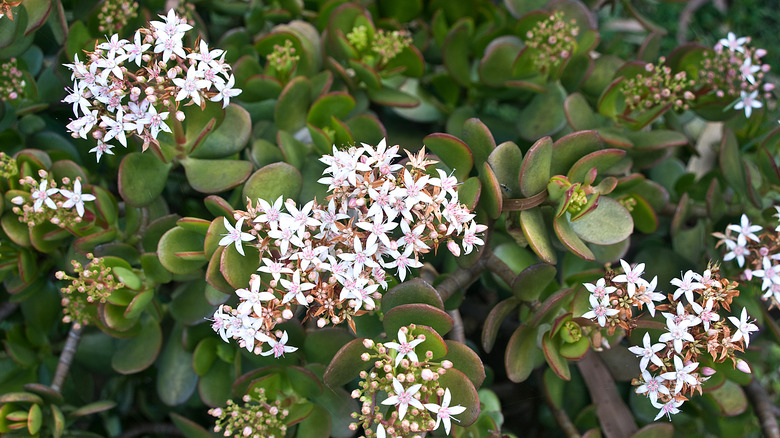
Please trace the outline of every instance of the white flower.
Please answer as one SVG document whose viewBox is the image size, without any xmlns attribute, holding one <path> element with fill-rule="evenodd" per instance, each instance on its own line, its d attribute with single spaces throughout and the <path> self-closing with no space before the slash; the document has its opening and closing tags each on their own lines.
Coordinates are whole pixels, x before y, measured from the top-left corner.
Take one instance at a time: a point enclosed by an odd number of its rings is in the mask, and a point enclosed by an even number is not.
<svg viewBox="0 0 780 438">
<path fill-rule="evenodd" d="M 644 383 L 636 389 L 636 393 L 639 394 L 647 393 L 650 399 L 653 404 L 657 403 L 658 393 L 669 395 L 670 393 L 666 385 L 662 383 L 666 380 L 658 376 L 652 376 L 647 370 L 642 370 L 642 376 Z"/>
<path fill-rule="evenodd" d="M 227 331 L 232 325 L 235 318 L 231 315 L 223 312 L 223 306 L 219 305 L 213 316 L 213 322 L 211 326 L 214 331 L 218 332 L 220 336 L 225 342 L 229 342 L 228 335 Z"/>
<path fill-rule="evenodd" d="M 261 355 L 266 356 L 273 354 L 276 359 L 284 355 L 284 353 L 289 353 L 297 351 L 298 347 L 288 346 L 286 344 L 289 336 L 285 330 L 278 342 L 270 337 L 262 333 L 257 333 L 257 339 L 270 345 L 271 349 L 260 353 Z"/>
<path fill-rule="evenodd" d="M 297 207 L 294 200 L 289 199 L 285 201 L 285 206 L 293 220 L 295 227 L 299 233 L 305 231 L 305 226 L 319 226 L 321 222 L 311 216 L 314 203 L 312 200 L 299 209 Z"/>
<path fill-rule="evenodd" d="M 780 265 L 773 264 L 768 257 L 764 257 L 762 262 L 763 268 L 762 270 L 756 270 L 752 271 L 752 275 L 763 279 L 761 287 L 762 291 L 769 289 L 774 284 L 780 284 Z"/>
<path fill-rule="evenodd" d="M 475 221 L 472 221 L 469 226 L 465 231 L 462 243 L 464 250 L 464 254 L 469 254 L 473 250 L 473 246 L 476 245 L 480 246 L 484 244 L 484 241 L 476 236 L 477 232 L 477 225 Z"/>
<path fill-rule="evenodd" d="M 430 204 L 433 200 L 423 191 L 430 177 L 429 175 L 425 175 L 416 180 L 415 179 L 408 169 L 404 169 L 403 177 L 404 187 L 399 189 L 399 194 L 405 197 L 405 201 L 407 208 L 410 208 L 419 202 L 422 202 Z"/>
<path fill-rule="evenodd" d="M 621 259 L 620 262 L 625 274 L 618 275 L 613 278 L 613 282 L 623 283 L 627 283 L 627 290 L 629 297 L 633 297 L 637 285 L 642 284 L 646 285 L 647 284 L 646 280 L 642 279 L 641 276 L 644 272 L 645 264 L 643 263 L 638 264 L 632 269 L 628 263 Z"/>
<path fill-rule="evenodd" d="M 748 315 L 746 309 L 747 308 L 743 308 L 739 319 L 733 316 L 729 316 L 728 318 L 737 329 L 733 336 L 731 340 L 732 342 L 736 342 L 744 338 L 745 346 L 748 347 L 749 345 L 749 335 L 751 332 L 758 331 L 758 327 L 753 323 L 748 321 Z"/>
<path fill-rule="evenodd" d="M 354 243 L 354 253 L 346 253 L 339 254 L 339 258 L 353 263 L 352 268 L 358 273 L 363 270 L 363 266 L 376 267 L 379 266 L 372 257 L 377 251 L 378 247 L 377 243 L 367 244 L 365 249 L 362 248 L 362 244 L 359 238 L 355 236 Z"/>
<path fill-rule="evenodd" d="M 223 101 L 223 108 L 228 106 L 231 97 L 235 97 L 242 93 L 242 89 L 232 88 L 235 83 L 235 79 L 233 75 L 230 75 L 227 82 L 220 81 L 214 82 L 218 92 L 217 94 L 210 98 L 211 101 L 216 102 Z"/>
<path fill-rule="evenodd" d="M 739 52 L 744 53 L 744 49 L 743 45 L 747 42 L 748 38 L 744 37 L 737 38 L 733 32 L 728 32 L 727 37 L 719 40 L 719 44 L 726 48 L 730 50 Z"/>
<path fill-rule="evenodd" d="M 630 351 L 640 357 L 641 357 L 640 364 L 640 370 L 645 371 L 648 364 L 651 360 L 656 365 L 663 368 L 663 362 L 659 356 L 656 353 L 664 349 L 666 344 L 661 343 L 651 344 L 651 339 L 649 333 L 645 333 L 643 340 L 643 347 L 635 346 L 629 348 Z"/>
<path fill-rule="evenodd" d="M 734 109 L 739 110 L 744 109 L 746 118 L 749 118 L 751 116 L 753 108 L 759 108 L 763 107 L 763 103 L 758 100 L 758 90 L 755 90 L 749 94 L 744 91 L 740 91 L 740 100 L 734 105 Z"/>
<path fill-rule="evenodd" d="M 400 227 L 403 235 L 398 242 L 404 246 L 412 246 L 415 250 L 424 249 L 429 249 L 429 246 L 422 241 L 420 237 L 425 230 L 425 224 L 421 223 L 413 229 L 410 228 L 409 223 L 405 220 L 401 220 Z"/>
<path fill-rule="evenodd" d="M 423 266 L 421 262 L 415 258 L 411 258 L 413 247 L 407 246 L 402 254 L 397 251 L 391 253 L 394 258 L 394 260 L 385 266 L 389 268 L 397 267 L 397 272 L 400 280 L 404 282 L 408 268 L 419 268 Z"/>
<path fill-rule="evenodd" d="M 647 307 L 651 315 L 654 316 L 655 312 L 655 301 L 662 301 L 667 297 L 661 293 L 655 292 L 655 289 L 657 285 L 657 276 L 645 286 L 640 286 L 639 289 L 640 293 L 637 293 L 634 298 L 644 303 Z"/>
<path fill-rule="evenodd" d="M 303 292 L 315 288 L 315 285 L 310 283 L 301 283 L 301 278 L 300 271 L 296 270 L 293 275 L 292 282 L 285 279 L 280 279 L 280 282 L 289 292 L 283 297 L 282 304 L 285 304 L 291 301 L 294 297 L 298 303 L 305 306 L 309 305 Z"/>
<path fill-rule="evenodd" d="M 350 287 L 345 287 L 342 291 L 339 298 L 342 300 L 351 299 L 354 301 L 354 306 L 355 310 L 359 310 L 365 303 L 365 307 L 367 310 L 371 310 L 375 308 L 375 304 L 371 295 L 378 289 L 379 285 L 377 284 L 368 285 L 368 280 L 363 277 L 359 277 L 359 278 L 350 283 Z"/>
<path fill-rule="evenodd" d="M 195 104 L 200 105 L 201 103 L 201 89 L 208 88 L 211 84 L 207 81 L 200 78 L 196 69 L 192 67 L 188 69 L 186 79 L 176 78 L 172 79 L 174 84 L 179 87 L 179 91 L 175 99 L 177 101 L 181 101 L 188 97 L 190 97 Z"/>
<path fill-rule="evenodd" d="M 679 288 L 673 293 L 673 299 L 677 300 L 683 293 L 690 304 L 694 302 L 693 290 L 704 289 L 705 285 L 694 281 L 697 277 L 698 274 L 690 270 L 689 270 L 684 274 L 682 279 L 675 278 L 670 281 L 671 284 Z"/>
<path fill-rule="evenodd" d="M 762 230 L 762 227 L 757 225 L 751 225 L 750 221 L 747 215 L 743 214 L 741 217 L 740 224 L 729 224 L 726 229 L 734 231 L 743 236 L 754 241 L 759 242 L 760 240 L 758 236 L 754 233 Z"/>
<path fill-rule="evenodd" d="M 400 328 L 396 336 L 400 342 L 390 342 L 384 343 L 384 346 L 397 351 L 397 354 L 395 360 L 395 366 L 399 365 L 403 358 L 408 356 L 411 361 L 415 362 L 419 361 L 414 349 L 418 345 L 424 341 L 418 338 L 408 342 L 407 341 L 406 333 Z"/>
<path fill-rule="evenodd" d="M 684 400 L 679 400 L 672 398 L 671 400 L 662 405 L 658 403 L 653 403 L 654 407 L 659 408 L 660 411 L 655 418 L 654 421 L 656 421 L 660 418 L 665 415 L 671 420 L 671 415 L 676 414 L 680 412 L 679 408 L 684 402 Z"/>
<path fill-rule="evenodd" d="M 373 217 L 373 223 L 369 222 L 356 222 L 357 227 L 370 232 L 370 234 L 367 240 L 367 246 L 371 246 L 377 243 L 377 240 L 390 248 L 392 245 L 387 234 L 398 226 L 399 224 L 391 221 L 385 222 L 381 212 Z"/>
<path fill-rule="evenodd" d="M 611 293 L 617 290 L 617 288 L 612 286 L 606 286 L 605 279 L 601 277 L 595 284 L 585 283 L 583 285 L 589 292 L 595 296 L 600 300 L 607 296 Z"/>
<path fill-rule="evenodd" d="M 619 313 L 619 309 L 613 309 L 609 308 L 609 298 L 605 297 L 600 300 L 593 295 L 589 295 L 589 299 L 592 309 L 581 316 L 584 318 L 591 319 L 596 319 L 601 327 L 606 327 L 606 319 Z"/>
<path fill-rule="evenodd" d="M 135 62 L 139 68 L 142 60 L 142 57 L 145 51 L 149 49 L 152 46 L 149 44 L 142 44 L 142 40 L 141 33 L 138 31 L 135 32 L 133 43 L 127 44 L 123 47 L 126 53 L 128 62 Z"/>
<path fill-rule="evenodd" d="M 432 412 L 436 413 L 437 415 L 436 425 L 434 426 L 434 430 L 438 429 L 440 422 L 444 422 L 445 431 L 448 436 L 450 433 L 451 425 L 450 420 L 460 421 L 451 416 L 457 415 L 465 411 L 467 409 L 460 405 L 450 406 L 451 398 L 451 394 L 449 388 L 446 388 L 441 405 L 430 403 L 425 404 L 425 408 Z"/>
<path fill-rule="evenodd" d="M 92 194 L 82 194 L 81 189 L 81 183 L 79 179 L 76 179 L 73 191 L 62 189 L 60 190 L 60 194 L 69 199 L 62 205 L 65 208 L 76 207 L 77 212 L 80 217 L 83 217 L 84 211 L 84 201 L 92 201 L 96 199 Z"/>
<path fill-rule="evenodd" d="M 754 74 L 760 71 L 761 67 L 757 65 L 752 65 L 752 62 L 750 58 L 745 58 L 744 62 L 740 68 L 740 71 L 744 79 L 748 81 L 749 83 L 754 84 L 755 80 Z"/>
<path fill-rule="evenodd" d="M 686 319 L 682 320 L 675 324 L 674 318 L 667 318 L 667 324 L 668 332 L 663 334 L 659 338 L 659 342 L 668 342 L 672 340 L 675 352 L 680 353 L 684 341 L 694 342 L 693 336 L 688 331 L 691 322 Z"/>
<path fill-rule="evenodd" d="M 259 290 L 261 283 L 260 276 L 252 274 L 250 281 L 250 289 L 238 289 L 234 292 L 243 300 L 239 305 L 237 309 L 238 313 L 244 315 L 254 311 L 254 314 L 261 315 L 263 310 L 263 302 L 269 301 L 275 298 L 274 294 L 265 291 L 261 292 Z"/>
<path fill-rule="evenodd" d="M 675 380 L 676 382 L 673 394 L 678 394 L 681 390 L 684 383 L 694 386 L 698 385 L 698 381 L 697 376 L 691 374 L 692 371 L 696 370 L 699 364 L 696 362 L 690 362 L 685 366 L 680 356 L 675 355 L 674 358 L 675 371 L 661 374 L 660 377 L 666 380 Z"/>
<path fill-rule="evenodd" d="M 258 271 L 270 273 L 276 281 L 279 281 L 281 274 L 284 273 L 292 274 L 294 272 L 285 266 L 285 264 L 280 262 L 276 262 L 271 259 L 267 258 L 262 258 L 263 262 L 265 265 L 258 268 Z"/>
<path fill-rule="evenodd" d="M 95 152 L 98 164 L 103 154 L 107 154 L 114 155 L 114 154 L 111 150 L 113 147 L 113 145 L 107 144 L 100 140 L 97 140 L 97 146 L 89 150 L 89 152 Z"/>
<path fill-rule="evenodd" d="M 48 184 L 49 180 L 45 179 L 40 182 L 39 187 L 32 192 L 32 199 L 34 199 L 34 203 L 33 208 L 34 211 L 39 211 L 44 203 L 51 209 L 57 209 L 56 203 L 49 197 L 59 192 L 59 189 L 55 188 L 51 188 L 47 189 Z"/>
<path fill-rule="evenodd" d="M 156 108 L 151 104 L 145 117 L 137 122 L 136 123 L 149 124 L 151 136 L 156 139 L 160 131 L 171 133 L 172 131 L 164 121 L 168 118 L 170 112 L 157 113 Z"/>
<path fill-rule="evenodd" d="M 258 199 L 258 203 L 263 213 L 253 220 L 258 223 L 268 223 L 274 231 L 277 228 L 283 203 L 283 196 L 279 196 L 273 204 L 271 204 L 263 199 Z"/>
<path fill-rule="evenodd" d="M 79 116 L 79 109 L 85 114 L 89 113 L 90 102 L 85 95 L 87 86 L 83 83 L 76 80 L 72 91 L 62 102 L 73 104 L 73 110 L 75 117 Z"/>
<path fill-rule="evenodd" d="M 418 392 L 422 385 L 418 384 L 413 385 L 407 389 L 404 389 L 402 384 L 398 380 L 397 378 L 393 377 L 393 387 L 396 393 L 380 403 L 387 405 L 393 405 L 398 409 L 399 420 L 402 420 L 406 413 L 409 405 L 422 410 L 425 406 L 417 399 L 413 396 Z"/>
<path fill-rule="evenodd" d="M 697 314 L 700 320 L 702 321 L 705 331 L 709 331 L 710 321 L 719 321 L 720 316 L 717 312 L 713 312 L 712 309 L 714 301 L 710 298 L 704 307 L 696 303 L 691 303 L 692 307 Z"/>
<path fill-rule="evenodd" d="M 223 223 L 228 232 L 220 241 L 218 245 L 223 246 L 230 245 L 231 243 L 235 243 L 236 250 L 243 256 L 245 255 L 242 244 L 243 241 L 250 241 L 255 239 L 254 235 L 247 233 L 241 231 L 242 225 L 245 218 L 241 217 L 237 222 L 235 227 L 231 226 L 226 217 L 223 217 Z"/>
<path fill-rule="evenodd" d="M 99 44 L 97 47 L 100 49 L 108 51 L 109 56 L 116 54 L 124 55 L 125 53 L 123 49 L 128 42 L 127 40 L 122 39 L 120 40 L 118 35 L 114 34 L 110 38 L 107 38 L 107 41 Z"/>
<path fill-rule="evenodd" d="M 729 261 L 736 258 L 738 263 L 739 267 L 743 267 L 745 260 L 745 256 L 749 255 L 749 251 L 746 247 L 747 243 L 745 235 L 740 234 L 738 237 L 736 242 L 732 240 L 723 240 L 724 244 L 727 246 L 730 251 L 725 254 L 723 260 L 725 261 Z"/>
<path fill-rule="evenodd" d="M 199 50 L 188 55 L 188 58 L 193 59 L 199 62 L 198 69 L 204 70 L 209 67 L 215 68 L 219 68 L 220 64 L 217 58 L 225 52 L 220 49 L 209 50 L 208 45 L 205 41 L 201 39 L 199 45 Z"/>
<path fill-rule="evenodd" d="M 290 216 L 285 214 L 286 215 L 281 216 L 280 225 L 279 229 L 269 231 L 268 236 L 276 240 L 276 242 L 279 247 L 282 256 L 286 256 L 289 249 L 290 242 L 299 247 L 304 245 L 300 236 L 298 235 L 297 230 Z"/>
</svg>

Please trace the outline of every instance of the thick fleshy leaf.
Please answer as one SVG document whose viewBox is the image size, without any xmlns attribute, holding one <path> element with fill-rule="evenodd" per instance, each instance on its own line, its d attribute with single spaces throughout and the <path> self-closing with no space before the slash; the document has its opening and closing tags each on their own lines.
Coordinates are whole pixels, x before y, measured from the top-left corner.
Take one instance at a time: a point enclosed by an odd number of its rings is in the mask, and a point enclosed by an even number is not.
<svg viewBox="0 0 780 438">
<path fill-rule="evenodd" d="M 659 422 L 659 423 L 648 424 L 647 426 L 643 427 L 631 436 L 631 438 L 663 438 L 675 435 L 674 434 L 674 426 L 669 423 L 663 423 Z"/>
<path fill-rule="evenodd" d="M 383 139 L 387 137 L 387 132 L 382 123 L 374 114 L 360 114 L 346 121 L 346 124 L 353 136 L 361 142 L 373 145 L 377 144 Z"/>
<path fill-rule="evenodd" d="M 584 156 L 577 161 L 570 169 L 567 176 L 572 183 L 577 182 L 583 182 L 587 174 L 594 168 L 600 176 L 606 171 L 622 160 L 626 154 L 625 150 L 617 149 L 603 149 Z"/>
<path fill-rule="evenodd" d="M 534 368 L 537 357 L 541 354 L 541 350 L 537 346 L 536 341 L 538 328 L 524 324 L 517 328 L 511 337 L 507 345 L 505 356 L 505 366 L 507 371 L 507 375 L 510 380 L 517 383 L 524 381 L 529 377 Z"/>
<path fill-rule="evenodd" d="M 274 201 L 280 196 L 284 196 L 285 199 L 297 199 L 302 187 L 302 178 L 300 172 L 294 167 L 286 163 L 273 163 L 259 169 L 251 175 L 244 185 L 242 196 L 243 199 L 249 198 L 253 200 L 262 199 L 269 201 Z"/>
<path fill-rule="evenodd" d="M 574 221 L 570 222 L 571 228 L 582 240 L 600 245 L 607 245 L 616 243 L 624 240 L 632 234 L 634 226 L 633 220 L 630 214 L 623 205 L 611 198 L 602 195 L 599 200 L 597 208 Z"/>
<path fill-rule="evenodd" d="M 491 132 L 485 124 L 477 118 L 472 118 L 465 121 L 462 133 L 463 141 L 467 144 L 473 155 L 474 163 L 482 163 L 486 161 L 491 153 L 496 147 L 496 143 Z"/>
<path fill-rule="evenodd" d="M 383 106 L 403 108 L 413 108 L 418 106 L 421 102 L 419 98 L 394 88 L 387 87 L 383 87 L 375 91 L 371 89 L 366 90 L 367 94 L 371 101 Z"/>
<path fill-rule="evenodd" d="M 244 248 L 245 256 L 240 255 L 233 245 L 224 248 L 220 261 L 220 271 L 226 280 L 234 289 L 245 288 L 248 286 L 251 274 L 255 273 L 259 264 L 259 258 L 257 250 L 253 248 Z"/>
<path fill-rule="evenodd" d="M 206 285 L 205 281 L 199 279 L 181 285 L 172 293 L 172 300 L 169 305 L 169 309 L 172 317 L 179 323 L 186 326 L 193 325 L 203 322 L 205 317 L 210 316 L 214 310 L 213 306 L 205 299 L 205 289 Z"/>
<path fill-rule="evenodd" d="M 307 117 L 307 123 L 311 124 L 320 128 L 323 128 L 330 125 L 331 117 L 335 117 L 341 120 L 345 119 L 348 114 L 352 111 L 356 103 L 354 98 L 345 92 L 332 92 L 320 97 L 314 102 L 309 110 Z"/>
<path fill-rule="evenodd" d="M 738 415 L 744 412 L 748 406 L 748 401 L 741 386 L 727 379 L 721 387 L 710 392 L 706 396 L 714 400 L 720 409 L 722 415 L 729 417 Z"/>
<path fill-rule="evenodd" d="M 426 136 L 423 140 L 423 144 L 432 152 L 438 156 L 438 158 L 454 172 L 454 176 L 460 181 L 465 180 L 468 176 L 474 163 L 474 159 L 472 153 L 467 144 L 458 138 L 449 134 L 441 133 L 437 133 Z"/>
<path fill-rule="evenodd" d="M 414 279 L 398 284 L 382 295 L 381 308 L 385 313 L 397 306 L 406 304 L 421 303 L 430 305 L 444 311 L 444 305 L 438 292 L 431 285 L 421 278 L 414 278 Z"/>
<path fill-rule="evenodd" d="M 184 167 L 187 179 L 192 188 L 202 193 L 212 194 L 227 191 L 237 186 L 246 181 L 252 171 L 253 167 L 250 162 L 242 160 L 219 160 L 197 159 L 188 157 L 180 161 Z"/>
<path fill-rule="evenodd" d="M 189 231 L 179 227 L 175 227 L 166 232 L 160 239 L 157 249 L 158 256 L 162 265 L 171 272 L 175 274 L 184 274 L 192 272 L 203 266 L 207 261 L 203 252 L 203 248 L 204 236 L 199 233 Z M 192 257 L 199 254 L 202 255 L 200 259 Z"/>
<path fill-rule="evenodd" d="M 656 129 L 644 132 L 626 132 L 627 137 L 631 140 L 635 148 L 652 150 L 679 146 L 683 146 L 689 143 L 688 138 L 681 132 L 669 130 Z"/>
<path fill-rule="evenodd" d="M 732 188 L 744 197 L 747 197 L 747 178 L 744 169 L 737 139 L 732 130 L 725 129 L 719 155 L 719 163 L 723 176 Z"/>
<path fill-rule="evenodd" d="M 200 425 L 193 421 L 187 418 L 173 412 L 170 412 L 169 414 L 173 422 L 181 433 L 187 438 L 213 438 L 213 435 Z"/>
<path fill-rule="evenodd" d="M 506 81 L 513 79 L 512 70 L 516 59 L 525 44 L 517 37 L 512 35 L 508 35 L 497 38 L 491 42 L 485 50 L 485 53 L 480 62 L 478 71 L 481 80 L 483 84 L 493 87 L 503 87 Z"/>
<path fill-rule="evenodd" d="M 449 360 L 453 363 L 455 368 L 464 373 L 469 379 L 475 388 L 479 388 L 485 379 L 485 370 L 482 361 L 476 352 L 464 344 L 453 340 L 446 340 L 447 349 L 447 353 L 441 360 Z"/>
<path fill-rule="evenodd" d="M 337 327 L 331 327 L 309 332 L 305 339 L 303 347 L 307 362 L 312 363 L 329 364 L 339 349 L 355 338 L 350 332 L 343 328 Z"/>
<path fill-rule="evenodd" d="M 503 198 L 501 186 L 492 169 L 487 162 L 483 162 L 480 171 L 480 180 L 482 183 L 482 192 L 480 198 L 479 207 L 485 211 L 491 219 L 496 219 L 501 214 L 503 203 Z"/>
<path fill-rule="evenodd" d="M 363 361 L 360 356 L 365 352 L 371 352 L 363 346 L 363 338 L 359 338 L 351 341 L 345 345 L 336 353 L 325 372 L 323 380 L 325 384 L 333 388 L 341 386 L 358 377 L 360 371 L 370 369 L 374 363 Z"/>
<path fill-rule="evenodd" d="M 106 411 L 114 408 L 118 404 L 112 400 L 102 400 L 100 401 L 94 402 L 81 407 L 77 409 L 69 414 L 70 417 L 79 417 L 91 415 L 97 413 Z"/>
<path fill-rule="evenodd" d="M 485 351 L 489 353 L 493 347 L 500 327 L 506 317 L 514 311 L 520 303 L 520 300 L 515 297 L 511 297 L 496 304 L 485 319 L 482 334 L 482 346 Z"/>
<path fill-rule="evenodd" d="M 559 131 L 566 123 L 566 118 L 563 108 L 563 104 L 566 97 L 566 92 L 558 82 L 547 84 L 545 93 L 537 94 L 528 105 L 524 107 L 521 111 L 517 126 L 518 133 L 523 138 L 529 141 L 533 141 L 547 135 L 551 135 Z"/>
<path fill-rule="evenodd" d="M 510 198 L 521 197 L 522 195 L 519 184 L 519 176 L 520 166 L 522 162 L 522 153 L 520 149 L 514 142 L 508 141 L 497 146 L 490 154 L 487 159 L 488 164 L 490 165 L 500 185 L 506 196 Z"/>
<path fill-rule="evenodd" d="M 204 376 L 200 377 L 198 384 L 198 390 L 201 399 L 206 406 L 214 407 L 223 406 L 231 396 L 231 385 L 235 380 L 236 367 L 224 361 L 217 361 Z"/>
<path fill-rule="evenodd" d="M 452 27 L 446 38 L 442 49 L 443 57 L 443 64 L 452 77 L 462 86 L 469 86 L 471 82 L 470 73 L 472 71 L 469 57 L 474 25 L 470 18 L 466 18 L 461 20 Z"/>
<path fill-rule="evenodd" d="M 572 360 L 579 360 L 586 354 L 590 347 L 590 340 L 586 337 L 581 337 L 579 340 L 572 343 L 563 343 L 559 348 L 560 355 L 564 358 Z"/>
<path fill-rule="evenodd" d="M 277 133 L 277 143 L 282 152 L 286 162 L 299 169 L 305 164 L 307 152 L 309 152 L 305 144 L 298 140 L 291 134 L 280 129 Z"/>
<path fill-rule="evenodd" d="M 111 361 L 113 370 L 121 374 L 133 374 L 141 371 L 149 367 L 156 359 L 160 351 L 163 339 L 159 324 L 154 318 L 146 317 L 141 321 L 141 330 L 135 337 L 119 341 Z"/>
<path fill-rule="evenodd" d="M 557 272 L 555 266 L 545 263 L 537 263 L 526 268 L 516 277 L 512 285 L 512 291 L 517 298 L 523 301 L 530 302 L 536 300 L 541 294 L 550 282 L 554 279 Z"/>
<path fill-rule="evenodd" d="M 519 183 L 522 194 L 527 197 L 533 196 L 546 189 L 551 176 L 550 172 L 553 147 L 553 143 L 550 137 L 545 137 L 538 140 L 528 151 L 523 161 L 519 177 Z"/>
<path fill-rule="evenodd" d="M 569 368 L 567 359 L 561 356 L 558 347 L 556 340 L 552 337 L 549 331 L 542 339 L 542 345 L 545 357 L 546 360 L 556 375 L 562 379 L 567 381 L 571 380 L 571 373 Z"/>
<path fill-rule="evenodd" d="M 172 331 L 159 362 L 156 383 L 157 394 L 164 403 L 169 406 L 175 406 L 185 402 L 196 389 L 198 377 L 192 367 L 192 354 L 184 350 L 181 340 L 181 326 L 176 325 Z"/>
<path fill-rule="evenodd" d="M 595 260 L 595 256 L 578 234 L 576 234 L 572 228 L 573 223 L 569 221 L 568 214 L 565 214 L 554 219 L 554 226 L 555 232 L 561 242 L 571 251 L 578 256 L 586 260 Z"/>
<path fill-rule="evenodd" d="M 646 200 L 641 195 L 633 194 L 621 200 L 622 203 L 629 203 L 632 205 L 630 212 L 636 228 L 640 232 L 648 234 L 655 232 L 658 226 L 658 218 L 655 212 Z M 714 212 L 710 211 L 711 216 L 717 217 Z M 713 183 L 717 184 L 717 179 L 713 179 Z"/>
<path fill-rule="evenodd" d="M 469 209 L 474 210 L 481 196 L 481 181 L 476 177 L 470 177 L 461 184 L 458 187 L 459 202 L 466 205 Z"/>
<path fill-rule="evenodd" d="M 406 326 L 410 324 L 418 324 L 428 326 L 432 328 L 441 335 L 448 333 L 453 328 L 453 320 L 446 312 L 428 304 L 405 304 L 396 307 L 385 313 L 383 322 L 386 333 L 396 333 L 402 326 Z"/>
<path fill-rule="evenodd" d="M 547 227 L 547 223 L 541 208 L 537 208 L 521 211 L 520 216 L 520 221 L 523 234 L 533 250 L 544 262 L 551 264 L 555 264 L 557 259 L 555 249 L 552 245 Z"/>
<path fill-rule="evenodd" d="M 171 165 L 161 162 L 154 154 L 133 152 L 124 157 L 120 165 L 118 177 L 118 191 L 123 200 L 133 207 L 143 207 L 149 204 L 161 194 L 165 187 Z"/>
<path fill-rule="evenodd" d="M 448 352 L 447 344 L 440 334 L 430 327 L 422 325 L 415 325 L 413 329 L 411 329 L 407 335 L 407 340 L 418 337 L 420 335 L 424 335 L 425 339 L 422 343 L 418 344 L 415 349 L 419 359 L 424 360 L 423 359 L 429 350 L 432 354 L 432 359 L 437 361 L 443 358 Z M 396 332 L 391 333 L 390 338 L 396 339 L 397 330 Z"/>
<path fill-rule="evenodd" d="M 210 132 L 189 156 L 193 158 L 199 158 L 210 159 L 223 158 L 237 153 L 243 149 L 247 144 L 250 137 L 252 126 L 252 122 L 249 114 L 243 107 L 232 103 L 225 108 L 225 113 L 224 118 L 218 126 Z"/>
<path fill-rule="evenodd" d="M 293 79 L 287 84 L 279 97 L 274 110 L 274 120 L 276 125 L 279 129 L 291 132 L 295 132 L 306 125 L 306 119 L 311 100 L 311 86 L 309 81 L 306 77 L 298 76 Z"/>
</svg>

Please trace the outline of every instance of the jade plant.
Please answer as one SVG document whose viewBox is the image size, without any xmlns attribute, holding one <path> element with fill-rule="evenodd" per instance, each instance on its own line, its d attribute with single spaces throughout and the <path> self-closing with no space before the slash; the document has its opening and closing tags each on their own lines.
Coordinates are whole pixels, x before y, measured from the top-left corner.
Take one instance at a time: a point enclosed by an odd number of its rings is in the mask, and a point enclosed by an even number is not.
<svg viewBox="0 0 780 438">
<path fill-rule="evenodd" d="M 780 269 L 777 238 L 780 184 L 775 65 L 777 40 L 756 17 L 780 17 L 777 13 L 747 14 L 743 4 L 697 8 L 693 4 L 571 0 L 325 1 L 0 0 L 0 339 L 0 434 L 7 436 L 367 437 L 478 436 L 779 436 L 773 405 L 778 403 Z"/>
</svg>

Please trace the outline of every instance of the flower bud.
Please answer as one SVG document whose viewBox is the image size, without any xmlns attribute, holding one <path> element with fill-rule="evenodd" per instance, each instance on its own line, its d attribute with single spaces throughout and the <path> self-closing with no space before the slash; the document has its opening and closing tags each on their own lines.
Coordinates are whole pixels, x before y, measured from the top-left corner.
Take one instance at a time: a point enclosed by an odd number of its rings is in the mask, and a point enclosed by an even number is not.
<svg viewBox="0 0 780 438">
<path fill-rule="evenodd" d="M 744 373 L 748 374 L 752 373 L 751 369 L 749 365 L 745 360 L 741 359 L 736 363 L 736 368 Z"/>
<path fill-rule="evenodd" d="M 369 353 L 365 353 L 365 352 L 361 354 L 361 359 L 366 362 L 370 360 L 370 356 Z"/>
<path fill-rule="evenodd" d="M 293 312 L 288 308 L 289 309 L 284 309 L 282 312 L 282 318 L 286 320 L 288 320 L 292 318 L 293 316 Z"/>
<path fill-rule="evenodd" d="M 453 363 L 452 362 L 448 360 L 444 360 L 442 363 L 442 367 L 445 369 L 449 369 L 453 367 Z"/>
<path fill-rule="evenodd" d="M 370 339 L 364 339 L 363 342 L 364 347 L 367 348 L 373 348 L 374 344 L 374 341 Z"/>
<path fill-rule="evenodd" d="M 461 251 L 460 247 L 455 241 L 451 240 L 447 242 L 447 247 L 448 249 L 454 256 L 459 257 L 461 253 Z"/>
<path fill-rule="evenodd" d="M 424 381 L 429 381 L 433 379 L 433 377 L 434 373 L 429 369 L 425 368 L 421 373 L 421 376 Z"/>
<path fill-rule="evenodd" d="M 716 372 L 716 370 L 710 367 L 704 367 L 700 370 L 703 375 L 708 377 L 714 375 Z"/>
<path fill-rule="evenodd" d="M 185 115 L 183 111 L 177 111 L 176 114 L 176 118 L 178 121 L 182 121 L 185 119 Z"/>
</svg>

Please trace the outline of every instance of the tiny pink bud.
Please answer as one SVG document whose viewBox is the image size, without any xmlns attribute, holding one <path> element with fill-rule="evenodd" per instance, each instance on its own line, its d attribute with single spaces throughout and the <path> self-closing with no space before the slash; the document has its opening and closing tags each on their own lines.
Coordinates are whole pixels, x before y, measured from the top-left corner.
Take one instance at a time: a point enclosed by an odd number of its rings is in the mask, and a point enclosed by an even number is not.
<svg viewBox="0 0 780 438">
<path fill-rule="evenodd" d="M 756 49 L 755 53 L 758 58 L 760 58 L 766 55 L 767 53 L 768 52 L 764 49 L 760 48 L 758 49 Z"/>
<path fill-rule="evenodd" d="M 711 376 L 715 374 L 716 372 L 716 370 L 710 367 L 704 367 L 701 369 L 701 373 L 705 376 Z"/>
<path fill-rule="evenodd" d="M 747 267 L 744 271 L 744 274 L 747 281 L 751 281 L 753 276 L 752 270 L 748 268 Z"/>
<path fill-rule="evenodd" d="M 429 369 L 425 368 L 421 373 L 421 376 L 424 381 L 429 381 L 433 379 L 433 377 L 434 373 Z"/>
<path fill-rule="evenodd" d="M 447 242 L 447 247 L 452 254 L 457 257 L 459 257 L 461 253 L 461 251 L 460 247 L 455 241 L 451 240 Z"/>
<path fill-rule="evenodd" d="M 444 360 L 442 363 L 442 367 L 445 369 L 449 369 L 453 367 L 453 363 L 452 362 L 448 360 Z"/>
<path fill-rule="evenodd" d="M 374 341 L 370 339 L 364 339 L 363 342 L 364 347 L 367 348 L 372 348 L 374 345 Z"/>
<path fill-rule="evenodd" d="M 370 360 L 370 355 L 367 353 L 362 353 L 361 355 L 361 359 L 366 362 Z"/>
<path fill-rule="evenodd" d="M 481 224 L 477 224 L 475 228 L 476 233 L 480 233 L 486 231 L 488 228 L 488 226 Z"/>
<path fill-rule="evenodd" d="M 288 320 L 292 318 L 293 316 L 293 312 L 289 309 L 285 309 L 282 313 L 282 317 L 286 320 Z"/>
<path fill-rule="evenodd" d="M 183 111 L 177 111 L 176 114 L 176 118 L 178 121 L 182 121 L 185 119 L 185 115 Z"/>
<path fill-rule="evenodd" d="M 745 360 L 741 359 L 736 363 L 736 368 L 744 373 L 748 374 L 752 373 L 751 369 L 749 365 Z"/>
</svg>

